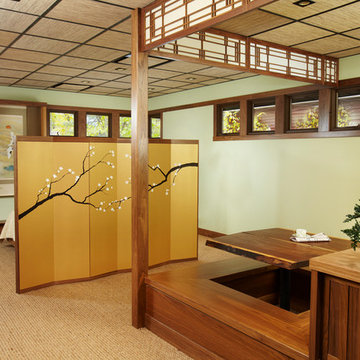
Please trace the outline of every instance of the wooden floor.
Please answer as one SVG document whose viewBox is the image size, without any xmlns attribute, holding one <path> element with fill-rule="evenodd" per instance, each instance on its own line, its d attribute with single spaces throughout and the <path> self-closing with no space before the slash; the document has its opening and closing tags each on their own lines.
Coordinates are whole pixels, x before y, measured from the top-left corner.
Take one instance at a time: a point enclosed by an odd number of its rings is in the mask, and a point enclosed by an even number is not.
<svg viewBox="0 0 360 360">
<path fill-rule="evenodd" d="M 204 264 L 184 269 L 149 275 L 147 281 L 146 327 L 195 359 L 246 359 L 250 360 L 275 359 L 309 359 L 309 310 L 296 314 L 275 306 L 276 290 L 265 290 L 270 277 L 274 280 L 277 268 L 251 259 L 240 257 L 213 263 Z M 244 286 L 244 278 L 257 279 L 255 288 L 249 283 Z M 229 284 L 237 284 L 246 290 L 247 294 L 230 287 Z M 262 283 L 260 279 L 268 279 Z"/>
</svg>

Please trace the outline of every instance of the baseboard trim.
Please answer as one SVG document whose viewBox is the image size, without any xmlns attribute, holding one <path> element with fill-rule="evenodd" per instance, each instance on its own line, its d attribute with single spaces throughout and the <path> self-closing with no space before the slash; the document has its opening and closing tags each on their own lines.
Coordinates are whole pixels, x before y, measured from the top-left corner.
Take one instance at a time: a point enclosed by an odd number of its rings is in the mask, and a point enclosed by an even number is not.
<svg viewBox="0 0 360 360">
<path fill-rule="evenodd" d="M 129 269 L 124 269 L 122 270 L 117 270 L 106 273 L 88 277 L 83 278 L 79 278 L 66 280 L 54 281 L 19 290 L 18 293 L 21 294 L 40 289 L 56 285 L 70 284 L 80 282 L 90 281 L 98 279 L 104 277 L 132 271 Z M 149 266 L 149 269 L 151 269 L 170 264 L 182 262 L 191 261 L 197 260 L 197 256 L 192 258 L 190 258 L 171 260 L 167 261 L 157 264 Z"/>
<path fill-rule="evenodd" d="M 198 228 L 198 235 L 200 235 L 212 238 L 221 237 L 219 236 L 224 236 L 227 234 L 216 232 L 214 231 L 201 228 Z"/>
</svg>

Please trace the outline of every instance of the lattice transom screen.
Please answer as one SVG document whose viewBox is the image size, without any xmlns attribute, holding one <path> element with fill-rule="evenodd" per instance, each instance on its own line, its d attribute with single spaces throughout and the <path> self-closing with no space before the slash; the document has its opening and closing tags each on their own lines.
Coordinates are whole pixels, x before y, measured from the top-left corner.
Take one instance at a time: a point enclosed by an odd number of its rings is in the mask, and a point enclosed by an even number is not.
<svg viewBox="0 0 360 360">
<path fill-rule="evenodd" d="M 146 7 L 142 10 L 142 14 L 144 39 L 144 50 L 148 50 L 166 41 L 171 40 L 169 37 L 173 36 L 172 39 L 175 39 L 175 34 L 185 31 L 190 28 L 207 21 L 221 16 L 228 15 L 232 12 L 231 17 L 254 7 L 259 0 L 169 0 L 161 2 L 156 2 Z M 264 0 L 261 0 L 263 5 Z"/>
<path fill-rule="evenodd" d="M 236 68 L 242 71 L 253 72 L 277 76 L 299 80 L 304 80 L 309 82 L 335 85 L 338 81 L 338 59 L 270 43 L 212 29 L 205 32 L 198 32 L 160 46 L 154 51 L 160 53 L 168 54 L 169 58 L 196 59 L 200 61 L 215 65 L 221 63 L 227 67 Z"/>
</svg>

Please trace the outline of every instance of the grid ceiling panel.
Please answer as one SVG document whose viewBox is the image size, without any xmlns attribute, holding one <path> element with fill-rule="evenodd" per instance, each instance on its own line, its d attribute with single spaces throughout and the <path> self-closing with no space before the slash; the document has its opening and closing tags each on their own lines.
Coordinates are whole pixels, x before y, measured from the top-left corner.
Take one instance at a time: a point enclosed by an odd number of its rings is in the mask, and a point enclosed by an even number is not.
<svg viewBox="0 0 360 360">
<path fill-rule="evenodd" d="M 254 38 L 266 41 L 269 41 L 283 45 L 290 46 L 296 44 L 313 40 L 319 38 L 334 34 L 332 32 L 325 30 L 309 25 L 298 22 L 293 23 L 280 27 L 274 30 L 265 32 L 254 37 Z"/>
<path fill-rule="evenodd" d="M 50 7 L 57 0 L 36 0 L 16 1 L 4 0 L 0 0 L 0 8 L 2 8 L 17 11 L 36 15 L 40 15 Z"/>
<path fill-rule="evenodd" d="M 272 14 L 269 14 L 259 10 L 254 10 L 252 11 L 235 17 L 215 26 L 215 28 L 230 32 L 236 33 L 241 35 L 248 36 L 274 28 L 291 22 L 292 21 L 284 17 Z"/>
<path fill-rule="evenodd" d="M 121 50 L 130 51 L 131 49 L 131 36 L 128 34 L 109 30 L 99 35 L 90 41 L 89 40 L 88 44 L 106 47 Z"/>
<path fill-rule="evenodd" d="M 288 17 L 294 19 L 298 20 L 307 17 L 315 15 L 319 13 L 333 9 L 339 6 L 345 5 L 350 3 L 355 0 L 317 0 L 309 6 L 304 7 L 300 7 L 293 4 L 296 1 L 292 0 L 279 0 L 267 5 L 262 7 L 262 9 L 269 11 L 273 13 Z"/>
<path fill-rule="evenodd" d="M 20 34 L 12 32 L 4 31 L 0 30 L 0 45 L 3 46 L 7 46 L 16 39 L 19 35 Z"/>
<path fill-rule="evenodd" d="M 16 79 L 22 78 L 28 75 L 29 73 L 28 71 L 14 70 L 4 69 L 0 69 L 0 76 L 5 77 L 18 78 Z"/>
<path fill-rule="evenodd" d="M 0 30 L 4 30 L 16 32 L 22 32 L 26 30 L 34 21 L 38 19 L 38 17 L 31 15 L 14 12 L 6 10 L 0 9 Z"/>
<path fill-rule="evenodd" d="M 353 39 L 342 35 L 335 35 L 329 37 L 308 42 L 298 46 L 297 47 L 301 49 L 309 51 L 313 51 L 322 54 L 327 54 L 331 52 L 339 51 L 351 48 L 360 46 L 360 40 Z"/>
<path fill-rule="evenodd" d="M 101 2 L 90 0 L 63 0 L 46 15 L 49 17 L 72 22 L 106 28 L 113 25 L 131 14 L 131 10 L 122 7 L 114 6 Z"/>
<path fill-rule="evenodd" d="M 39 51 L 56 54 L 63 54 L 69 51 L 78 45 L 72 42 L 62 41 L 44 38 L 27 35 L 22 35 L 11 47 L 22 49 L 30 50 Z"/>
<path fill-rule="evenodd" d="M 24 0 L 20 1 L 0 0 L 0 77 L 5 85 L 50 89 L 55 86 L 53 90 L 129 96 L 131 83 L 131 58 L 120 59 L 130 52 L 131 38 L 131 8 L 142 7 L 151 3 L 151 0 L 58 0 L 56 5 L 56 0 Z M 242 35 L 253 35 L 257 38 L 288 45 L 309 46 L 314 52 L 325 51 L 336 57 L 348 56 L 359 53 L 359 46 L 357 41 L 360 37 L 359 29 L 349 28 L 360 16 L 358 8 L 348 11 L 347 5 L 354 0 L 316 0 L 315 4 L 302 9 L 293 5 L 294 0 L 278 0 L 271 4 L 221 23 L 217 26 Z M 219 68 L 208 65 L 154 58 L 149 56 L 149 77 L 150 97 L 180 91 L 186 88 L 193 88 L 257 75 L 229 69 Z M 345 17 L 348 24 L 345 36 L 328 29 L 335 24 L 331 10 L 340 17 Z M 320 41 L 328 38 L 334 40 L 326 48 Z M 313 26 L 304 22 L 314 22 Z M 301 22 L 288 18 L 301 19 Z M 351 14 L 351 21 L 346 14 Z M 333 34 L 337 37 L 328 36 Z"/>
<path fill-rule="evenodd" d="M 88 26 L 84 25 L 74 24 L 62 21 L 44 18 L 43 18 L 30 29 L 27 33 L 33 35 L 41 36 L 54 39 L 65 40 L 76 42 L 83 42 L 88 40 L 102 31 L 101 29 Z"/>
<path fill-rule="evenodd" d="M 19 79 L 7 77 L 1 77 L 0 75 L 0 85 L 10 85 L 16 82 Z"/>
<path fill-rule="evenodd" d="M 80 58 L 68 56 L 62 56 L 62 57 L 52 62 L 53 65 L 64 66 L 83 69 L 85 70 L 87 69 L 89 70 L 95 68 L 95 67 L 103 65 L 104 63 L 100 61 Z"/>
<path fill-rule="evenodd" d="M 111 61 L 127 54 L 127 52 L 94 46 L 87 45 L 83 45 L 68 53 L 70 54 L 67 55 L 78 57 L 91 59 L 105 61 Z"/>
<path fill-rule="evenodd" d="M 25 50 L 10 48 L 6 50 L 0 55 L 0 58 L 7 59 L 11 59 L 15 60 L 20 59 L 23 61 L 25 61 L 43 64 L 47 63 L 53 60 L 57 57 L 57 55 L 40 52 Z"/>
<path fill-rule="evenodd" d="M 315 25 L 337 32 L 342 32 L 350 30 L 359 27 L 360 23 L 359 15 L 360 13 L 360 2 L 357 2 L 344 7 L 321 14 L 312 17 L 303 21 L 307 23 Z"/>
</svg>

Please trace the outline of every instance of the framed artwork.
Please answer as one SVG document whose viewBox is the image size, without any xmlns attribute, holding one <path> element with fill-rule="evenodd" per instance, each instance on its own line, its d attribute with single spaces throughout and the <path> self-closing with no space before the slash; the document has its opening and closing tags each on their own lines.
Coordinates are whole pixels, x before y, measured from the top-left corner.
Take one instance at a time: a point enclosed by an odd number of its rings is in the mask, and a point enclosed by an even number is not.
<svg viewBox="0 0 360 360">
<path fill-rule="evenodd" d="M 23 135 L 24 129 L 24 118 L 22 115 L 4 114 L 0 114 L 0 196 L 10 196 L 11 191 L 13 195 L 14 164 L 14 151 L 16 136 L 19 135 Z"/>
</svg>

